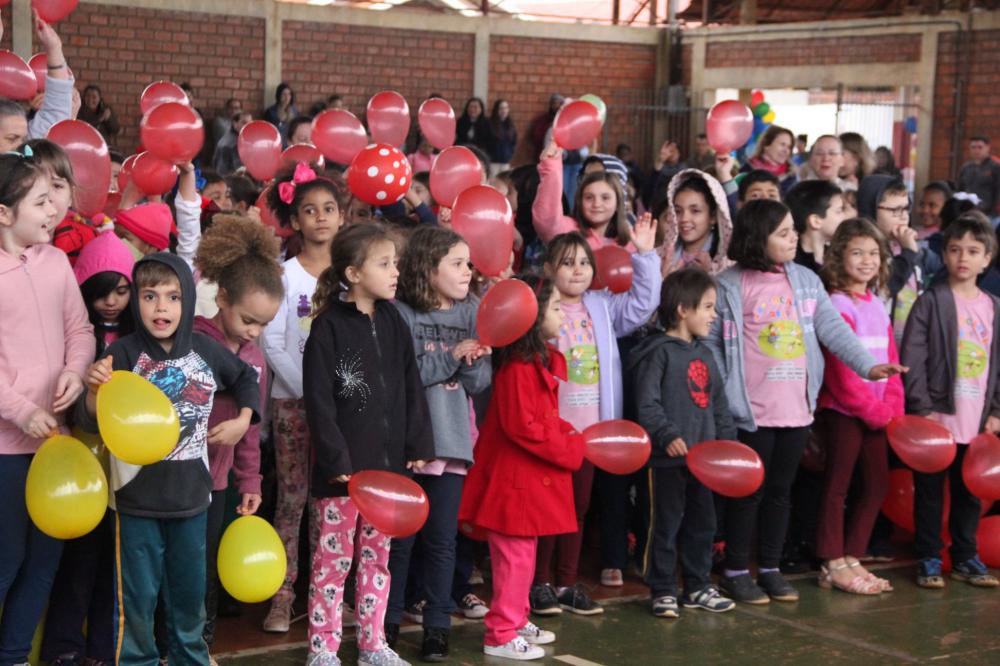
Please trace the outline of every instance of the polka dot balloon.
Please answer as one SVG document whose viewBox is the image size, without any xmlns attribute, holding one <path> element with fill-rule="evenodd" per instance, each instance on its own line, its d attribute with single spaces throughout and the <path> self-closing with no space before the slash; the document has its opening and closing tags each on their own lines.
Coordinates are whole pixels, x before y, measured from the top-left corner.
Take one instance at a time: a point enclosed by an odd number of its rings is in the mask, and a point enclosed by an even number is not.
<svg viewBox="0 0 1000 666">
<path fill-rule="evenodd" d="M 403 153 L 396 148 L 387 144 L 371 144 L 357 154 L 348 169 L 347 181 L 352 194 L 368 204 L 379 206 L 392 204 L 402 199 L 410 186 L 412 175 L 410 164 Z"/>
</svg>

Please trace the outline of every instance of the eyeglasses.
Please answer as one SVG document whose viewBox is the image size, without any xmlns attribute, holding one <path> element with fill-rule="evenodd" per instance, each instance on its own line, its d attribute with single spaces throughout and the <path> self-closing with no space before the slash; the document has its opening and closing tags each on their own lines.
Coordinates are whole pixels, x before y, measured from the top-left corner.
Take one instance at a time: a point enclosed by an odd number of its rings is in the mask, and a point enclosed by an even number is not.
<svg viewBox="0 0 1000 666">
<path fill-rule="evenodd" d="M 812 155 L 820 158 L 827 157 L 835 157 L 841 155 L 841 151 L 812 151 Z"/>
<path fill-rule="evenodd" d="M 882 206 L 878 206 L 878 210 L 883 210 L 891 214 L 893 217 L 900 218 L 908 217 L 909 213 L 909 206 L 890 207 Z"/>
</svg>

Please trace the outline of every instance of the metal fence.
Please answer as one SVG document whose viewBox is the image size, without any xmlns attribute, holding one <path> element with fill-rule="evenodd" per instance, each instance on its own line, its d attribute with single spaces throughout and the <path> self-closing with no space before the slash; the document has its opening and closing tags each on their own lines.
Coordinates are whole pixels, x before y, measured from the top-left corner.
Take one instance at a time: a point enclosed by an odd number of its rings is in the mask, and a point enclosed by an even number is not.
<svg viewBox="0 0 1000 666">
<path fill-rule="evenodd" d="M 602 144 L 608 152 L 613 152 L 618 144 L 625 143 L 629 145 L 637 162 L 646 169 L 651 166 L 663 141 L 669 138 L 677 143 L 683 155 L 689 155 L 693 147 L 693 128 L 698 127 L 708 109 L 693 108 L 689 105 L 684 91 L 679 85 L 657 90 L 623 91 L 616 93 L 613 104 L 609 104 L 608 117 L 602 137 Z"/>
</svg>

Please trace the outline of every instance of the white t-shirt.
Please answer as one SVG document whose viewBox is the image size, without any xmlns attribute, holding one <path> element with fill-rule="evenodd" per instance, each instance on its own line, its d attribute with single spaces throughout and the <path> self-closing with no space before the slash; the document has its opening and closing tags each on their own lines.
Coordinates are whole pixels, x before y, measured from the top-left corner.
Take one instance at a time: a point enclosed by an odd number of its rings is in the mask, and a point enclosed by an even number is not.
<svg viewBox="0 0 1000 666">
<path fill-rule="evenodd" d="M 284 273 L 282 280 L 285 291 L 285 296 L 275 317 L 262 333 L 262 347 L 268 363 L 274 374 L 271 397 L 275 399 L 298 399 L 303 397 L 302 362 L 305 344 L 312 324 L 312 299 L 318 280 L 308 273 L 295 257 L 283 263 Z"/>
</svg>

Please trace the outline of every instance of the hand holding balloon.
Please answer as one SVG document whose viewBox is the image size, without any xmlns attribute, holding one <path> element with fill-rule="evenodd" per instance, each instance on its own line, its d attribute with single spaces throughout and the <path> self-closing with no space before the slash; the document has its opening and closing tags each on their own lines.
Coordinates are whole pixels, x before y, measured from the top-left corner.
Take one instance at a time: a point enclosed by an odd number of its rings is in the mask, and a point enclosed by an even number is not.
<svg viewBox="0 0 1000 666">
<path fill-rule="evenodd" d="M 671 441 L 668 445 L 666 449 L 667 454 L 672 457 L 680 457 L 686 455 L 688 452 L 688 447 L 682 438 L 678 437 Z"/>
<path fill-rule="evenodd" d="M 418 471 L 426 465 L 427 461 L 423 460 L 416 460 L 410 461 L 406 464 L 407 469 Z"/>
<path fill-rule="evenodd" d="M 908 367 L 898 364 L 888 363 L 890 364 L 880 364 L 872 367 L 868 375 L 868 379 L 875 381 L 888 378 L 894 375 L 908 372 Z"/>
<path fill-rule="evenodd" d="M 54 401 L 52 407 L 53 411 L 57 413 L 64 411 L 75 402 L 84 389 L 83 382 L 80 376 L 75 372 L 68 370 L 61 373 L 57 381 Z"/>
<path fill-rule="evenodd" d="M 221 446 L 234 446 L 241 440 L 251 425 L 252 411 L 250 408 L 243 408 L 238 417 L 222 422 L 218 424 L 208 432 L 208 443 L 212 445 Z"/>
<path fill-rule="evenodd" d="M 561 157 L 562 149 L 558 146 L 554 140 L 550 140 L 540 155 L 539 161 L 543 161 L 557 157 Z"/>
<path fill-rule="evenodd" d="M 491 352 L 490 347 L 481 345 L 477 339 L 468 339 L 462 341 L 456 345 L 452 352 L 453 357 L 458 361 L 465 361 L 468 366 L 483 356 Z"/>
<path fill-rule="evenodd" d="M 716 176 L 720 184 L 724 184 L 733 180 L 733 171 L 736 165 L 735 159 L 728 153 L 718 153 L 715 158 L 715 170 Z"/>
<path fill-rule="evenodd" d="M 652 250 L 655 244 L 656 226 L 652 218 L 651 214 L 647 212 L 638 219 L 633 227 L 628 228 L 629 237 L 637 252 L 646 252 Z M 627 222 L 623 221 L 621 223 L 627 224 Z"/>
<path fill-rule="evenodd" d="M 236 507 L 236 511 L 238 514 L 243 516 L 255 514 L 262 502 L 262 497 L 258 494 L 246 493 L 242 495 L 242 500 L 240 505 Z"/>
<path fill-rule="evenodd" d="M 39 438 L 44 438 L 57 428 L 58 424 L 54 416 L 44 409 L 38 408 L 30 414 L 29 418 L 22 427 L 22 431 L 30 437 Z"/>
<path fill-rule="evenodd" d="M 86 405 L 88 412 L 93 413 L 96 411 L 96 394 L 101 385 L 105 384 L 111 380 L 113 371 L 112 358 L 109 356 L 95 362 L 89 367 L 85 380 L 88 390 L 86 401 Z"/>
</svg>

